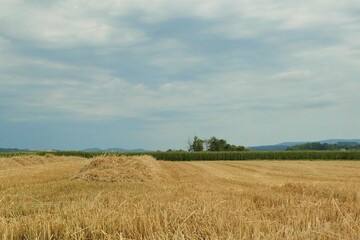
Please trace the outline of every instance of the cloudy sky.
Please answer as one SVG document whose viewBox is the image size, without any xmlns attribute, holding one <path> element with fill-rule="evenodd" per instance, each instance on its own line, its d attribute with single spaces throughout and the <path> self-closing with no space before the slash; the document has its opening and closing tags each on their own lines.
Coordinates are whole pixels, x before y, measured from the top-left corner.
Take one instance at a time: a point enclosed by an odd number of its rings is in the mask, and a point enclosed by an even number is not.
<svg viewBox="0 0 360 240">
<path fill-rule="evenodd" d="M 301 140 L 311 141 L 332 138 L 360 138 L 360 5 L 358 0 L 220 0 L 184 0 L 180 1 L 164 0 L 60 0 L 0 0 L 0 147 L 75 149 L 91 147 L 114 147 L 155 149 L 186 148 L 187 140 L 195 135 L 205 138 L 215 136 L 226 139 L 233 144 L 247 146 Z"/>
</svg>

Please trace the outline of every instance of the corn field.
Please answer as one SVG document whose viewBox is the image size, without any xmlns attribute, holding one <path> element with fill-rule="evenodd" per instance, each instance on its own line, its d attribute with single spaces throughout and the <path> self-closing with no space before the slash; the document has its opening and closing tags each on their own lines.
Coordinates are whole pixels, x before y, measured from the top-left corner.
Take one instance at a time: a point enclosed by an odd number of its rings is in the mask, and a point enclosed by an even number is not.
<svg viewBox="0 0 360 240">
<path fill-rule="evenodd" d="M 158 160 L 173 161 L 189 161 L 234 160 L 360 160 L 360 151 L 285 151 L 263 152 L 139 152 L 125 152 L 117 153 L 95 152 L 67 151 L 55 151 L 53 152 L 38 152 L 16 153 L 0 153 L 0 157 L 11 157 L 25 155 L 36 155 L 43 156 L 49 154 L 57 156 L 71 156 L 87 158 L 91 158 L 106 154 L 108 155 L 123 156 L 149 155 Z"/>
</svg>

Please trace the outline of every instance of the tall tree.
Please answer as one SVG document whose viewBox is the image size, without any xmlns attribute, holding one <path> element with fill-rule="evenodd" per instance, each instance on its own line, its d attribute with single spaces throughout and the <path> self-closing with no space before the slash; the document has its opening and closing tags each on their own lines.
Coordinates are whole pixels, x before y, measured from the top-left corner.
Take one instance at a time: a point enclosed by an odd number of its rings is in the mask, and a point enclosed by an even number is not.
<svg viewBox="0 0 360 240">
<path fill-rule="evenodd" d="M 211 137 L 208 141 L 207 139 L 208 151 L 225 151 L 227 147 L 228 144 L 226 140 L 222 139 L 218 139 L 215 137 Z"/>
<path fill-rule="evenodd" d="M 198 137 L 196 135 L 192 141 L 189 140 L 188 142 L 189 148 L 188 150 L 191 151 L 203 151 L 204 149 L 204 140 L 203 140 Z"/>
<path fill-rule="evenodd" d="M 229 144 L 226 140 L 222 139 L 219 139 L 215 137 L 211 137 L 211 138 L 205 141 L 207 151 L 245 151 L 249 150 L 247 149 L 243 146 L 238 146 Z"/>
</svg>

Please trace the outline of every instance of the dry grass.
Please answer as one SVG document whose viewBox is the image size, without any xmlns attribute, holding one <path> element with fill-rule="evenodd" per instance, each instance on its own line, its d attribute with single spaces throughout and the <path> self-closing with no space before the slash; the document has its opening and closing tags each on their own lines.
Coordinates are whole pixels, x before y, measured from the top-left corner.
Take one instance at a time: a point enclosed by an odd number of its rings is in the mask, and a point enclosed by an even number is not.
<svg viewBox="0 0 360 240">
<path fill-rule="evenodd" d="M 89 160 L 78 158 L 65 158 L 48 161 L 44 158 L 37 157 L 42 164 L 26 166 L 7 167 L 7 170 L 0 170 L 0 239 L 7 239 L 359 239 L 360 233 L 360 162 L 333 161 L 321 162 L 292 161 L 206 162 L 157 162 L 162 170 L 157 173 L 158 178 L 151 181 L 137 182 L 112 182 L 74 181 L 69 179 L 84 169 L 90 169 Z M 0 169 L 2 169 L 3 160 L 0 160 Z"/>
<path fill-rule="evenodd" d="M 108 155 L 104 155 L 95 158 L 76 175 L 73 179 L 77 179 L 89 181 L 100 182 L 143 182 L 156 179 L 158 177 L 160 170 L 159 164 L 157 160 L 150 156 L 124 156 L 120 157 Z"/>
<path fill-rule="evenodd" d="M 73 157 L 72 159 L 65 157 L 59 157 L 55 156 L 52 154 L 47 154 L 44 156 L 28 155 L 12 157 L 13 158 L 1 158 L 0 156 L 0 170 L 4 170 L 17 168 L 26 167 L 37 165 L 49 164 L 50 163 L 62 162 L 71 161 L 75 159 Z"/>
</svg>

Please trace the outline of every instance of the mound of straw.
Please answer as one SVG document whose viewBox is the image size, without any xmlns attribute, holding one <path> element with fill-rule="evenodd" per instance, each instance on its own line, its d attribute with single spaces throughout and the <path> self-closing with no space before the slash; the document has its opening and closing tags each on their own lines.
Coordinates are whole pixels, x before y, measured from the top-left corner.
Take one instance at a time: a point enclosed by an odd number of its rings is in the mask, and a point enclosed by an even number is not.
<svg viewBox="0 0 360 240">
<path fill-rule="evenodd" d="M 156 159 L 150 156 L 145 155 L 141 156 L 120 156 L 103 155 L 95 158 L 87 165 L 80 171 L 81 172 L 72 178 L 74 179 L 98 182 L 142 182 L 156 179 L 158 175 L 159 171 L 159 165 Z"/>
<path fill-rule="evenodd" d="M 35 166 L 67 161 L 73 161 L 81 158 L 76 157 L 70 157 L 72 158 L 66 157 L 55 156 L 52 154 L 46 154 L 45 156 L 31 155 L 24 155 L 12 157 L 0 157 L 0 170 L 4 170 L 18 168 Z"/>
</svg>

